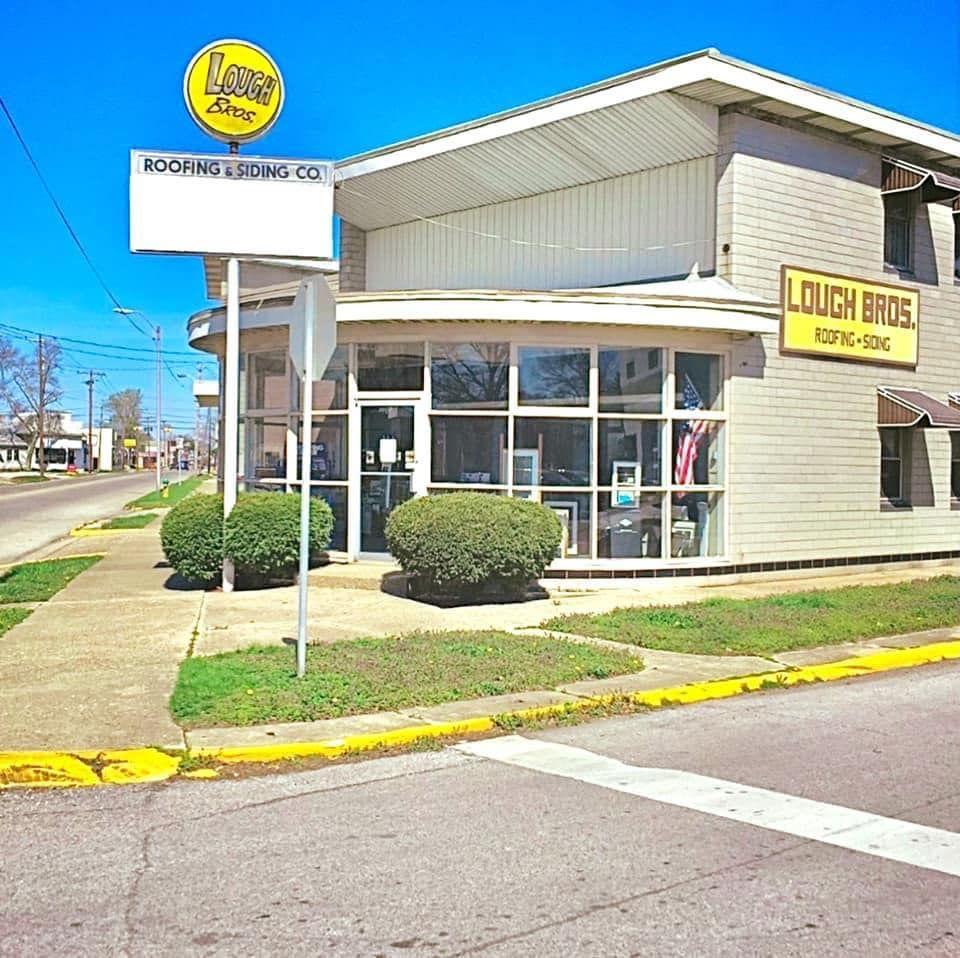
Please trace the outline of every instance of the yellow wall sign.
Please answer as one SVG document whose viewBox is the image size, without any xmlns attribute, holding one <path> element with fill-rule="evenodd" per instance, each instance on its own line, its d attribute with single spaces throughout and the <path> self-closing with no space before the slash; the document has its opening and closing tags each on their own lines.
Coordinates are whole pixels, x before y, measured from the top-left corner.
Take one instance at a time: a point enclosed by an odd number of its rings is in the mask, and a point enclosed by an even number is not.
<svg viewBox="0 0 960 958">
<path fill-rule="evenodd" d="M 123 441 L 123 446 L 126 448 L 136 448 L 137 444 L 137 440 L 130 438 L 124 438 Z"/>
<path fill-rule="evenodd" d="M 265 51 L 248 41 L 228 39 L 216 41 L 204 47 L 191 60 L 184 77 L 184 95 L 188 110 L 195 121 L 206 133 L 224 142 L 237 143 L 255 139 L 266 133 L 279 116 L 284 101 L 284 89 L 282 77 L 275 63 Z"/>
<path fill-rule="evenodd" d="M 826 357 L 864 363 L 913 367 L 917 366 L 919 343 L 919 292 L 910 288 L 783 265 L 781 272 L 781 293 L 782 309 L 780 348 L 781 353 Z"/>
</svg>

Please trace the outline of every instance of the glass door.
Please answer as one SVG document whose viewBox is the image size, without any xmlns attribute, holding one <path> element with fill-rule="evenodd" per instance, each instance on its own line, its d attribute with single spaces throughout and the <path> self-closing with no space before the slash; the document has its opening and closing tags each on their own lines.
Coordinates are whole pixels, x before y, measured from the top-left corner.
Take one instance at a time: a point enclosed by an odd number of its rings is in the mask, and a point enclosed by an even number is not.
<svg viewBox="0 0 960 958">
<path fill-rule="evenodd" d="M 415 492 L 413 475 L 417 470 L 417 458 L 415 442 L 417 416 L 415 403 L 381 403 L 360 405 L 360 552 L 365 553 L 388 553 L 385 535 L 386 520 L 393 508 L 411 498 Z"/>
</svg>

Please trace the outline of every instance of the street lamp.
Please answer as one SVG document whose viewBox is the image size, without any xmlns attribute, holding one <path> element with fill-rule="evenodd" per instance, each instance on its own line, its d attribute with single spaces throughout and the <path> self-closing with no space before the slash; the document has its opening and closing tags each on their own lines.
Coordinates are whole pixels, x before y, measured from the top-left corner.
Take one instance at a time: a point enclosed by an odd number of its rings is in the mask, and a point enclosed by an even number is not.
<svg viewBox="0 0 960 958">
<path fill-rule="evenodd" d="M 153 337 L 155 342 L 156 356 L 156 409 L 157 439 L 155 473 L 157 490 L 161 490 L 160 437 L 161 409 L 162 405 L 162 385 L 161 366 L 162 362 L 161 345 L 162 328 L 158 325 L 153 328 Z M 141 315 L 138 310 L 117 306 L 112 309 L 115 314 L 126 316 Z"/>
</svg>

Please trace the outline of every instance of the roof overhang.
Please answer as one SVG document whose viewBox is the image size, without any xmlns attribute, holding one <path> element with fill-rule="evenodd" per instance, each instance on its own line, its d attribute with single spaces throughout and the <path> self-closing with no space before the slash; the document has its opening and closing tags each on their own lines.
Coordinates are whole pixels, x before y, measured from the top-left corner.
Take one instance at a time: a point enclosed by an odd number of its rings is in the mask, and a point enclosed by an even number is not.
<svg viewBox="0 0 960 958">
<path fill-rule="evenodd" d="M 898 427 L 943 428 L 953 430 L 960 430 L 960 410 L 952 405 L 940 401 L 920 390 L 895 387 L 878 387 L 878 425 L 882 427 Z"/>
<path fill-rule="evenodd" d="M 717 110 L 740 106 L 819 127 L 875 149 L 895 150 L 909 160 L 960 171 L 960 137 L 927 125 L 707 50 L 664 62 L 523 107 L 338 161 L 336 208 L 341 217 L 363 229 L 371 229 L 567 187 L 716 152 Z"/>
<path fill-rule="evenodd" d="M 339 267 L 338 261 L 291 259 L 252 259 L 244 258 L 241 263 L 240 274 L 240 298 L 259 295 L 286 284 L 298 284 L 305 276 L 318 272 L 333 276 L 338 275 Z M 207 299 L 226 300 L 226 268 L 227 258 L 209 255 L 203 258 L 203 264 Z"/>
</svg>

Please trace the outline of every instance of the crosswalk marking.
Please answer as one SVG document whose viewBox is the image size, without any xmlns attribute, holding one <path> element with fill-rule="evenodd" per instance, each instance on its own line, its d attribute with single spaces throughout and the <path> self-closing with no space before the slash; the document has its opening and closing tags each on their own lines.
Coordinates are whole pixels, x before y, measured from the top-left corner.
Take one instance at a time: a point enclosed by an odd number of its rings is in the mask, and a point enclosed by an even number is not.
<svg viewBox="0 0 960 958">
<path fill-rule="evenodd" d="M 882 858 L 960 877 L 960 834 L 857 810 L 679 770 L 635 766 L 580 748 L 513 735 L 459 744 L 456 748 L 463 753 L 644 798 Z"/>
</svg>

